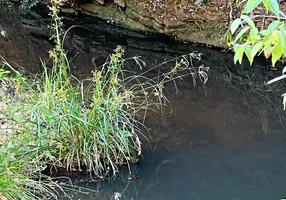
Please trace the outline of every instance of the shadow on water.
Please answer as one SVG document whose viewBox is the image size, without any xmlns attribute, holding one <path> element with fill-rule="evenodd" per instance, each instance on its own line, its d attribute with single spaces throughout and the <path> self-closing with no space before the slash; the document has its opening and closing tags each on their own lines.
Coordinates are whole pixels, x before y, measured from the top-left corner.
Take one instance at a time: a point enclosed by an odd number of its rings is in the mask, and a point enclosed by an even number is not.
<svg viewBox="0 0 286 200">
<path fill-rule="evenodd" d="M 126 51 L 126 57 L 140 56 L 146 63 L 147 67 L 154 66 L 177 56 L 195 51 L 202 52 L 202 60 L 193 64 L 197 65 L 204 64 L 210 68 L 208 82 L 204 86 L 200 81 L 194 89 L 192 77 L 187 77 L 177 84 L 177 92 L 172 84 L 167 85 L 165 90 L 172 107 L 172 112 L 167 112 L 163 120 L 155 116 L 148 116 L 145 123 L 150 129 L 149 143 L 144 142 L 143 158 L 135 165 L 131 166 L 134 179 L 130 180 L 127 167 L 123 167 L 122 171 L 114 180 L 101 182 L 81 182 L 84 176 L 74 177 L 78 184 L 96 191 L 86 195 L 78 193 L 72 198 L 82 200 L 105 199 L 120 199 L 181 200 L 186 199 L 197 200 L 249 200 L 253 199 L 274 200 L 286 197 L 286 175 L 285 171 L 286 163 L 285 132 L 280 122 L 284 120 L 279 109 L 267 101 L 257 101 L 264 96 L 263 90 L 259 96 L 252 83 L 243 84 L 246 79 L 236 77 L 249 77 L 243 71 L 251 72 L 255 67 L 256 73 L 253 79 L 260 77 L 258 84 L 263 84 L 264 79 L 278 75 L 268 69 L 269 63 L 257 59 L 254 67 L 250 67 L 244 63 L 240 72 L 237 66 L 233 66 L 233 55 L 223 51 L 176 43 L 167 39 L 163 40 L 158 36 L 139 34 L 105 24 L 99 20 L 93 22 L 93 26 L 88 20 L 81 22 L 86 26 L 92 27 L 93 31 L 77 28 L 73 30 L 67 39 L 66 44 L 72 63 L 73 73 L 80 79 L 90 76 L 90 71 L 103 64 L 109 55 L 118 44 L 123 46 Z M 0 26 L 7 30 L 8 36 L 7 40 L 0 39 L 0 54 L 8 59 L 25 67 L 33 66 L 38 63 L 37 57 L 47 57 L 47 51 L 51 46 L 42 30 L 33 30 L 22 27 L 18 24 L 12 26 L 2 18 Z M 126 64 L 133 69 L 136 65 L 133 61 Z M 67 26 L 71 25 L 72 21 L 66 21 Z M 277 107 L 281 105 L 280 99 L 278 99 Z M 232 76 L 232 80 L 225 79 Z M 155 74 L 159 72 L 150 72 Z"/>
<path fill-rule="evenodd" d="M 285 196 L 286 176 L 284 172 L 285 166 L 286 152 L 284 139 L 278 130 L 270 130 L 266 135 L 263 131 L 260 117 L 243 105 L 239 95 L 215 81 L 212 77 L 206 86 L 207 98 L 201 88 L 195 90 L 191 88 L 185 90 L 178 96 L 168 95 L 174 112 L 166 117 L 165 123 L 155 122 L 150 118 L 147 122 L 147 126 L 151 128 L 151 147 L 145 144 L 144 159 L 141 159 L 138 165 L 134 166 L 133 171 L 141 177 L 133 181 L 128 181 L 128 170 L 110 183 L 88 183 L 82 185 L 94 189 L 99 189 L 100 199 L 112 199 L 116 192 L 123 193 L 121 199 L 222 199 L 279 199 Z M 80 197 L 81 199 L 90 200 L 95 198 L 94 195 Z"/>
</svg>

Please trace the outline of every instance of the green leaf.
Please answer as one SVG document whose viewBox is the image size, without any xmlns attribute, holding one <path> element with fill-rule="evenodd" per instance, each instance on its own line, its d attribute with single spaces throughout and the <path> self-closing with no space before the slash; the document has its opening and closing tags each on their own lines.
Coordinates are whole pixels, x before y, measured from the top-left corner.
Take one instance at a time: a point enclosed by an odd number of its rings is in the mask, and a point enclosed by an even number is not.
<svg viewBox="0 0 286 200">
<path fill-rule="evenodd" d="M 229 32 L 231 31 L 227 31 L 224 36 L 224 38 L 227 42 L 227 45 L 230 46 L 231 46 L 232 36 L 233 35 Z"/>
<path fill-rule="evenodd" d="M 276 45 L 278 42 L 278 31 L 273 31 L 275 32 L 272 32 L 270 36 L 272 40 L 271 43 L 272 45 Z"/>
<path fill-rule="evenodd" d="M 284 33 L 282 33 L 285 31 L 281 32 L 282 31 L 278 31 L 278 41 L 281 46 L 281 48 L 285 49 L 286 42 L 285 41 L 285 37 Z"/>
<path fill-rule="evenodd" d="M 286 44 L 286 32 L 285 31 L 281 31 L 281 35 L 283 36 L 284 44 L 285 46 Z M 286 56 L 286 48 L 284 48 L 283 55 L 285 58 Z"/>
<path fill-rule="evenodd" d="M 278 28 L 278 30 L 283 31 L 285 30 L 285 23 L 281 23 Z"/>
<path fill-rule="evenodd" d="M 252 29 L 253 27 L 254 29 L 255 25 L 251 18 L 246 15 L 241 15 L 241 17 L 240 18 L 244 20 Z"/>
<path fill-rule="evenodd" d="M 270 0 L 270 10 L 274 13 L 277 18 L 279 18 L 279 11 L 280 13 L 279 5 L 277 1 L 278 0 Z"/>
<path fill-rule="evenodd" d="M 252 27 L 254 28 L 251 28 L 250 32 L 249 37 L 251 41 L 255 41 L 259 39 L 258 30 L 256 27 Z"/>
<path fill-rule="evenodd" d="M 251 46 L 247 46 L 244 48 L 245 52 L 245 53 L 250 63 L 250 65 L 252 65 L 254 57 L 251 56 L 251 52 L 252 50 Z"/>
<path fill-rule="evenodd" d="M 245 27 L 240 31 L 236 37 L 234 42 L 236 43 L 238 39 L 240 39 L 250 28 L 250 26 L 247 26 Z"/>
<path fill-rule="evenodd" d="M 265 30 L 261 31 L 261 34 L 265 36 L 268 35 L 278 28 L 282 23 L 280 21 L 276 20 L 277 21 L 273 21 L 268 27 L 267 30 Z"/>
<path fill-rule="evenodd" d="M 281 57 L 281 56 L 283 53 L 284 52 L 279 50 L 281 49 L 277 46 L 280 46 L 277 44 L 274 48 L 272 52 L 272 57 L 271 62 L 272 60 L 272 66 L 274 67 L 276 63 Z"/>
<path fill-rule="evenodd" d="M 241 20 L 242 19 L 239 18 L 235 19 L 231 25 L 231 34 L 234 34 L 235 30 L 236 31 L 239 26 L 240 24 L 241 26 Z"/>
<path fill-rule="evenodd" d="M 270 0 L 263 0 L 263 3 L 266 10 L 266 13 L 267 15 L 270 8 L 270 3 L 271 5 Z"/>
<path fill-rule="evenodd" d="M 273 48 L 272 45 L 272 39 L 271 35 L 269 35 L 266 37 L 266 41 L 264 41 L 264 47 L 263 49 L 265 57 L 268 58 L 271 56 Z"/>
<path fill-rule="evenodd" d="M 234 57 L 234 63 L 235 65 L 238 60 L 240 64 L 241 64 L 243 56 L 244 50 L 244 46 L 240 45 L 236 45 L 238 44 L 234 45 L 235 56 Z"/>
<path fill-rule="evenodd" d="M 248 0 L 243 11 L 242 12 L 247 14 L 254 10 L 262 1 L 263 0 Z"/>
<path fill-rule="evenodd" d="M 266 30 L 261 30 L 260 33 L 261 35 L 266 36 L 270 33 Z"/>
<path fill-rule="evenodd" d="M 133 136 L 130 132 L 130 131 L 123 130 L 123 133 L 125 137 L 132 137 Z"/>
<path fill-rule="evenodd" d="M 251 57 L 255 57 L 259 50 L 260 51 L 261 50 L 263 46 L 263 42 L 261 41 L 257 43 L 256 43 L 252 49 L 251 53 Z"/>
<path fill-rule="evenodd" d="M 278 42 L 277 43 L 274 47 L 273 51 L 272 52 L 272 64 L 274 68 L 276 62 L 280 59 L 283 54 L 285 47 L 284 43 L 285 45 L 284 37 L 280 31 L 277 35 L 278 39 L 277 37 Z"/>
<path fill-rule="evenodd" d="M 286 56 L 286 48 L 284 48 L 283 55 L 285 58 Z"/>
<path fill-rule="evenodd" d="M 269 36 L 265 37 L 266 39 L 264 41 L 264 51 L 269 50 L 271 47 L 272 42 L 272 38 L 270 34 Z"/>
</svg>

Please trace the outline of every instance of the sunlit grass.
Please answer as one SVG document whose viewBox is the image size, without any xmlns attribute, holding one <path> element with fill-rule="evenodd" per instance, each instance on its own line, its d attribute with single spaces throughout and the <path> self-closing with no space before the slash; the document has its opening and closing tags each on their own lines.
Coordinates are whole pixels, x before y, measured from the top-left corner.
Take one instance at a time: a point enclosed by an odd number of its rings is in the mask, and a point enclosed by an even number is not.
<svg viewBox="0 0 286 200">
<path fill-rule="evenodd" d="M 42 199 L 45 197 L 57 197 L 58 192 L 62 191 L 60 186 L 54 181 L 41 173 L 47 166 L 43 162 L 41 166 L 35 163 L 38 157 L 37 147 L 31 144 L 28 135 L 22 135 L 17 137 L 11 137 L 9 142 L 2 145 L 0 149 L 0 196 L 2 200 L 3 198 L 10 199 L 18 199 L 23 200 L 38 199 Z"/>
</svg>

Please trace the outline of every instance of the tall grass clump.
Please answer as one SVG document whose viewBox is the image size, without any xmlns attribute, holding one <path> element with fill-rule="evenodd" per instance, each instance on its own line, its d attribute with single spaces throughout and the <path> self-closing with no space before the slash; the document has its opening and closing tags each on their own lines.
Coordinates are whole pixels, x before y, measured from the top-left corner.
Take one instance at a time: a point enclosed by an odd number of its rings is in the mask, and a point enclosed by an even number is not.
<svg viewBox="0 0 286 200">
<path fill-rule="evenodd" d="M 115 173 L 118 169 L 119 164 L 134 162 L 141 149 L 139 138 L 135 135 L 138 133 L 137 122 L 132 114 L 126 110 L 130 104 L 130 93 L 124 89 L 123 77 L 120 60 L 123 53 L 122 49 L 118 48 L 111 58 L 107 68 L 103 71 L 94 71 L 93 76 L 89 81 L 93 91 L 85 91 L 81 86 L 80 82 L 72 83 L 69 68 L 69 63 L 63 48 L 63 42 L 61 30 L 61 19 L 58 15 L 58 9 L 56 3 L 52 1 L 52 5 L 50 8 L 54 22 L 52 29 L 55 34 L 53 37 L 55 41 L 55 48 L 50 51 L 50 57 L 53 64 L 52 69 L 48 69 L 43 61 L 44 74 L 34 84 L 30 84 L 31 89 L 30 97 L 31 107 L 30 111 L 26 111 L 26 115 L 31 123 L 27 123 L 24 131 L 29 132 L 37 143 L 41 159 L 39 162 L 44 160 L 47 165 L 54 169 L 75 170 L 81 171 L 86 170 L 98 176 L 104 175 L 110 169 Z"/>
<path fill-rule="evenodd" d="M 141 142 L 139 138 L 139 133 L 144 137 L 143 131 L 144 126 L 138 114 L 143 114 L 143 118 L 148 110 L 158 111 L 168 102 L 163 93 L 164 85 L 167 82 L 179 78 L 176 74 L 180 71 L 184 71 L 188 70 L 188 66 L 187 59 L 183 59 L 175 65 L 171 71 L 154 78 L 149 78 L 143 74 L 126 76 L 131 73 L 124 68 L 124 50 L 120 47 L 117 48 L 100 70 L 94 70 L 92 76 L 89 80 L 80 81 L 71 75 L 69 69 L 69 62 L 63 47 L 64 36 L 61 30 L 62 21 L 58 14 L 58 9 L 56 3 L 52 0 L 52 5 L 50 8 L 54 22 L 51 28 L 55 34 L 53 37 L 55 41 L 55 48 L 50 51 L 50 57 L 53 63 L 52 69 L 47 68 L 43 61 L 43 66 L 44 72 L 42 77 L 32 86 L 30 102 L 32 102 L 30 113 L 29 121 L 33 122 L 28 125 L 25 129 L 32 134 L 40 150 L 41 156 L 50 167 L 57 169 L 61 168 L 66 170 L 87 171 L 96 176 L 104 176 L 109 172 L 116 173 L 120 165 L 137 161 L 139 155 L 141 155 Z M 86 81 L 88 86 L 84 87 Z"/>
<path fill-rule="evenodd" d="M 159 111 L 168 104 L 168 99 L 163 95 L 164 84 L 181 77 L 176 75 L 179 72 L 188 70 L 187 64 L 184 59 L 177 63 L 174 68 L 170 71 L 154 78 L 148 78 L 142 73 L 138 75 L 131 75 L 124 67 L 125 60 L 123 59 L 124 51 L 121 47 L 118 47 L 101 69 L 94 70 L 90 79 L 81 81 L 75 81 L 77 86 L 71 86 L 70 79 L 65 78 L 65 81 L 57 76 L 64 76 L 69 73 L 55 73 L 51 76 L 45 66 L 45 72 L 39 90 L 35 90 L 33 108 L 32 119 L 37 125 L 37 134 L 40 146 L 45 147 L 45 152 L 57 158 L 59 162 L 49 163 L 56 168 L 63 168 L 67 170 L 86 171 L 98 176 L 105 176 L 108 172 L 117 173 L 119 165 L 136 162 L 141 152 L 141 142 L 139 138 L 144 138 L 144 131 L 145 127 L 143 123 L 145 115 L 149 111 Z M 206 78 L 204 71 L 200 69 L 200 78 Z M 64 70 L 69 68 L 58 68 Z M 59 80 L 63 84 L 58 84 Z M 184 75 L 194 73 L 190 72 Z"/>
</svg>

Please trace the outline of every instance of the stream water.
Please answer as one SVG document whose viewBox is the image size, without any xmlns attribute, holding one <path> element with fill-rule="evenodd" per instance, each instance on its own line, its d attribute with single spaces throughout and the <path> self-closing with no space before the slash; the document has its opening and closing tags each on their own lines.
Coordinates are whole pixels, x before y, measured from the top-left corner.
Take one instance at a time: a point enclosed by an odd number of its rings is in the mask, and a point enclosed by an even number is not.
<svg viewBox="0 0 286 200">
<path fill-rule="evenodd" d="M 176 42 L 157 36 L 134 33 L 98 21 L 92 21 L 99 29 L 93 27 L 93 31 L 88 31 L 78 27 L 67 40 L 66 44 L 70 57 L 74 57 L 72 66 L 74 74 L 79 78 L 84 78 L 90 75 L 91 70 L 103 64 L 107 57 L 117 45 L 122 45 L 126 51 L 126 57 L 139 56 L 145 61 L 148 68 L 180 55 L 196 51 L 202 53 L 202 60 L 194 63 L 195 67 L 202 64 L 211 68 L 208 72 L 209 79 L 205 86 L 200 80 L 195 88 L 192 79 L 189 75 L 175 85 L 170 84 L 166 86 L 165 93 L 170 101 L 172 112 L 166 112 L 162 120 L 157 116 L 148 116 L 145 123 L 149 130 L 148 142 L 144 141 L 143 155 L 138 164 L 131 166 L 133 174 L 138 177 L 134 180 L 129 180 L 130 175 L 127 167 L 123 167 L 121 173 L 111 180 L 100 182 L 80 182 L 84 177 L 74 177 L 78 184 L 96 191 L 85 194 L 80 193 L 74 194 L 72 199 L 91 200 L 97 199 L 160 200 L 253 200 L 279 200 L 286 197 L 286 160 L 285 131 L 280 122 L 284 122 L 281 103 L 279 99 L 277 106 L 268 102 L 259 101 L 254 97 L 260 97 L 253 86 L 246 91 L 244 85 L 254 85 L 254 83 L 243 83 L 243 78 L 234 86 L 225 74 L 229 69 L 233 74 L 241 75 L 241 71 L 247 71 L 242 75 L 251 74 L 254 80 L 263 82 L 267 76 L 273 76 L 268 70 L 268 63 L 257 59 L 254 66 L 250 67 L 245 63 L 241 66 L 233 66 L 233 54 L 218 50 L 205 48 Z M 0 26 L 7 31 L 7 39 L 0 38 L 0 54 L 12 62 L 26 67 L 35 66 L 38 62 L 38 57 L 47 57 L 47 51 L 52 45 L 46 39 L 46 35 L 42 31 L 25 28 L 15 22 L 14 16 L 8 19 L 13 21 L 5 21 L 3 13 Z M 261 92 L 261 98 L 266 97 L 265 93 Z M 65 25 L 70 26 L 72 22 L 67 21 Z M 129 62 L 129 66 L 135 66 L 134 62 Z M 85 26 L 92 23 L 87 19 Z M 235 67 L 243 70 L 237 72 Z"/>
</svg>

